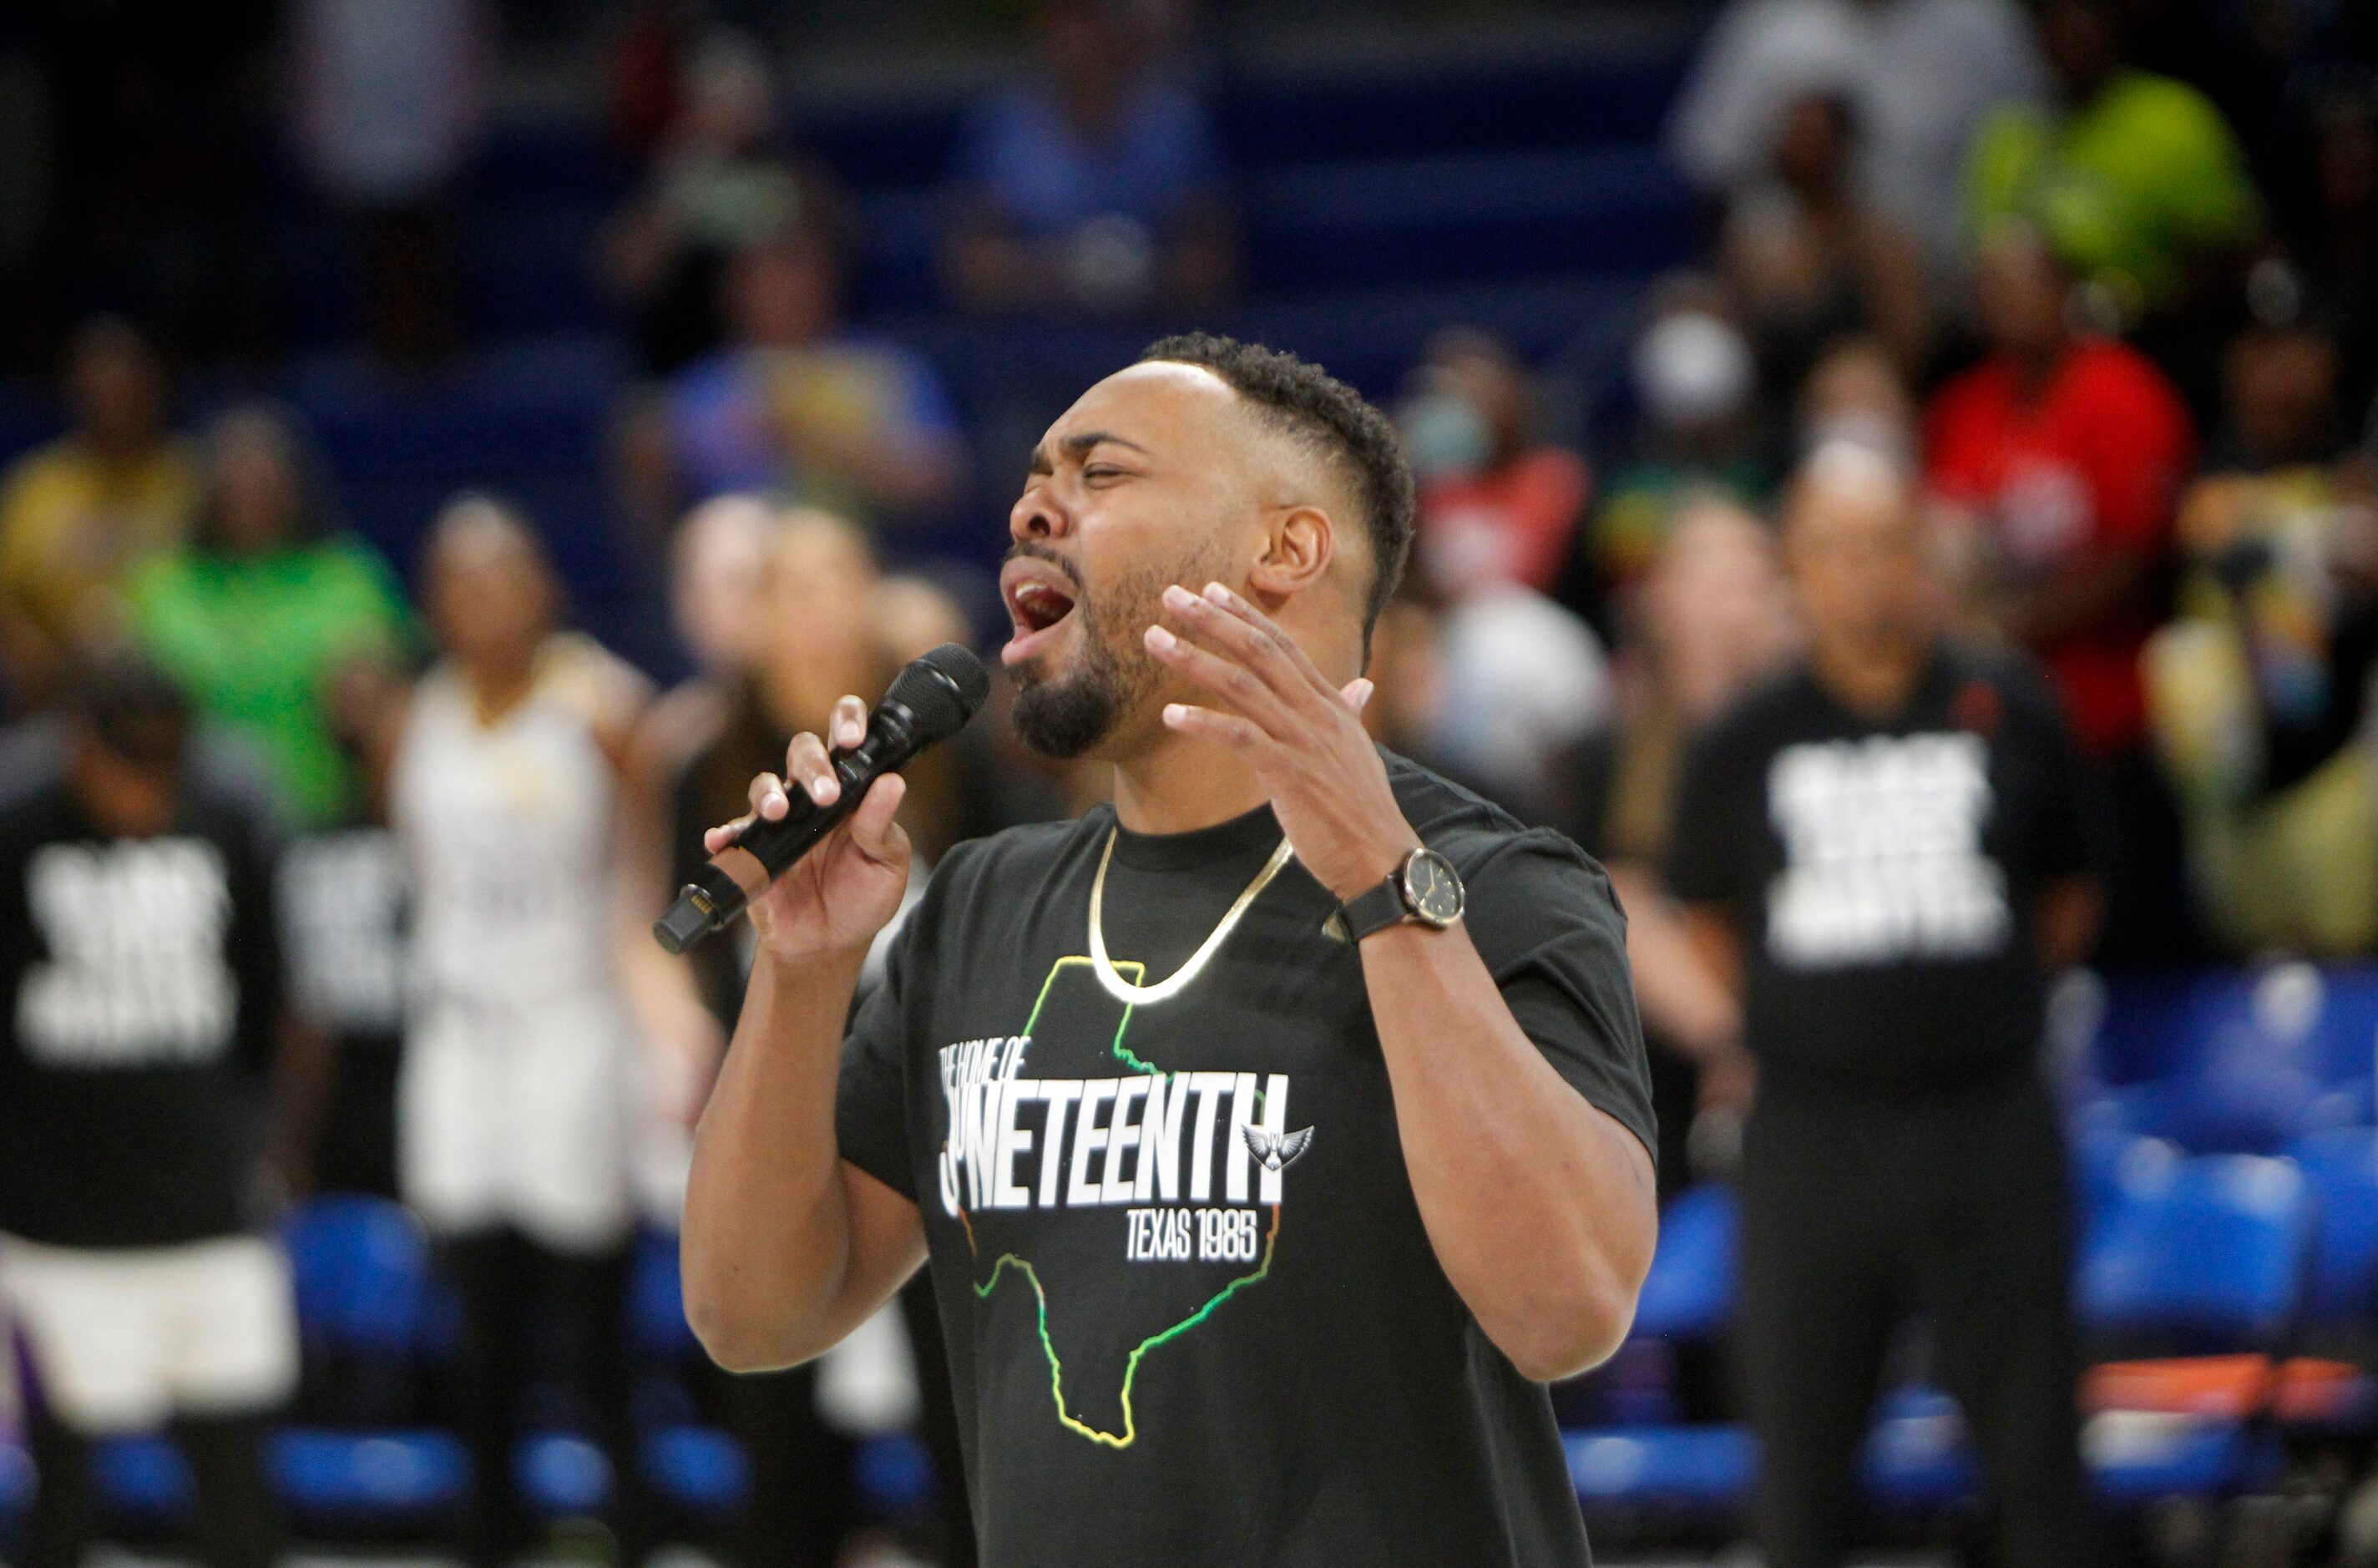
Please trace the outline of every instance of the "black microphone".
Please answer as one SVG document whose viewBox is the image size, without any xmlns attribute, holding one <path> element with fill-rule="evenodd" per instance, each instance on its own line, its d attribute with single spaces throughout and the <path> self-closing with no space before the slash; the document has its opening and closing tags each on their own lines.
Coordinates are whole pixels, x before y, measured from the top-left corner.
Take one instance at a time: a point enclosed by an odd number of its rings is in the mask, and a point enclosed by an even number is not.
<svg viewBox="0 0 2378 1568">
<path fill-rule="evenodd" d="M 943 644 L 905 666 L 871 714 L 866 736 L 857 746 L 832 758 L 842 790 L 834 804 L 821 807 L 805 790 L 787 786 L 788 812 L 777 820 L 752 820 L 731 844 L 757 859 L 771 881 L 822 840 L 858 806 L 877 777 L 898 770 L 923 750 L 950 737 L 967 724 L 989 695 L 990 677 L 974 654 L 957 644 Z M 703 866 L 653 928 L 656 941 L 670 953 L 682 953 L 731 923 L 748 905 L 751 895 L 715 857 Z"/>
</svg>

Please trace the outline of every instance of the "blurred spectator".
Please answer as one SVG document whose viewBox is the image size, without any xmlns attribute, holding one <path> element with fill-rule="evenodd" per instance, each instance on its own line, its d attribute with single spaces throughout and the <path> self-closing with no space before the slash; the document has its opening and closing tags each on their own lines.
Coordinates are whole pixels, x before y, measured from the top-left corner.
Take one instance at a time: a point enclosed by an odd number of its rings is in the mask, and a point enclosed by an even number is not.
<svg viewBox="0 0 2378 1568">
<path fill-rule="evenodd" d="M 1802 457 L 1834 440 L 1861 446 L 1904 468 L 1915 468 L 1918 459 L 1918 413 L 1905 377 L 1886 347 L 1872 338 L 1853 337 L 1834 341 L 1820 354 L 1799 389 L 1796 454 Z"/>
<path fill-rule="evenodd" d="M 1977 129 L 1968 158 L 1967 201 L 1971 234 L 1985 236 L 2003 219 L 2019 219 L 2041 230 L 2097 289 L 2123 325 L 2179 311 L 2234 281 L 2234 267 L 2260 224 L 2259 205 L 2237 143 L 2215 106 L 2192 87 L 2129 66 L 2120 0 L 2043 0 L 2038 28 L 2056 83 L 2051 102 L 2002 108 Z"/>
<path fill-rule="evenodd" d="M 2267 260 L 2250 279 L 2249 287 L 2294 288 L 2301 293 L 2300 306 L 2329 319 L 2341 355 L 2340 388 L 2346 407 L 2362 407 L 2378 387 L 2378 84 L 2366 70 L 2350 73 L 2351 85 L 2334 84 L 2325 91 L 2310 92 L 2308 155 L 2302 157 L 2302 183 L 2310 187 L 2287 233 L 2293 269 L 2277 272 Z"/>
<path fill-rule="evenodd" d="M 1814 93 L 1842 99 L 1863 128 L 1857 182 L 1861 194 L 1917 237 L 1935 268 L 1949 272 L 1961 256 L 1959 183 L 1967 139 L 1985 112 L 2001 103 L 2037 98 L 2047 77 L 2024 16 L 2011 0 L 1729 0 L 1708 37 L 1670 122 L 1670 139 L 1685 169 L 1704 190 L 1721 198 L 1759 176 L 1791 103 Z"/>
<path fill-rule="evenodd" d="M 519 516 L 481 497 L 451 502 L 433 525 L 425 571 L 429 616 L 443 658 L 415 691 L 395 763 L 390 802 L 414 889 L 414 1013 L 409 1020 L 400 1095 L 400 1173 L 404 1194 L 435 1236 L 462 1306 L 455 1406 L 477 1476 L 464 1551 L 475 1568 L 506 1564 L 533 1544 L 514 1481 L 532 1326 L 553 1332 L 575 1401 L 570 1413 L 603 1443 L 615 1478 L 611 1518 L 629 1562 L 648 1544 L 623 1335 L 632 1222 L 630 1138 L 635 1119 L 635 1035 L 612 956 L 624 889 L 618 867 L 619 775 L 643 683 L 586 639 L 556 631 L 559 588 L 541 545 Z"/>
<path fill-rule="evenodd" d="M 649 720 L 638 736 L 635 801 L 652 818 L 634 836 L 655 853 L 638 873 L 645 903 L 655 909 L 703 862 L 703 831 L 746 814 L 750 781 L 760 772 L 782 772 L 789 738 L 799 731 L 823 732 L 835 700 L 847 693 L 877 700 L 901 662 L 964 628 L 953 606 L 915 580 L 882 580 L 863 533 L 843 518 L 802 509 L 772 519 L 765 535 L 743 662 L 718 680 L 703 733 L 665 736 Z M 779 1373 L 726 1380 L 719 1394 L 727 1425 L 743 1442 L 753 1465 L 752 1500 L 738 1527 L 736 1556 L 744 1564 L 835 1564 L 859 1518 L 850 1488 L 851 1443 L 820 1417 L 820 1387 L 831 1372 L 824 1363 Z M 641 929 L 626 933 L 619 961 L 647 1030 L 667 1044 L 689 1094 L 680 1109 L 688 1124 L 698 1114 L 741 1008 L 751 952 L 746 925 L 680 960 L 662 955 Z M 933 810 L 952 798 L 952 775 L 963 752 L 953 744 L 912 763 L 903 817 L 919 851 L 911 897 L 920 891 L 931 861 L 965 832 Z M 955 1426 L 944 1374 L 919 1378 L 937 1465 L 958 1466 Z M 910 1296 L 902 1299 L 916 1355 L 927 1372 L 941 1371 L 938 1318 Z M 967 1538 L 962 1498 L 952 1498 L 945 1527 Z M 895 924 L 880 940 L 868 969 L 873 984 Z M 858 1353 L 847 1344 L 827 1359 Z"/>
<path fill-rule="evenodd" d="M 847 237 L 850 223 L 847 198 L 822 165 L 791 156 L 782 145 L 771 65 L 758 43 L 731 30 L 715 30 L 704 36 L 683 62 L 673 117 L 641 188 L 607 228 L 605 249 L 608 281 L 630 305 L 639 349 L 648 372 L 667 374 L 718 346 L 727 328 L 719 314 L 720 280 L 731 257 L 750 245 L 797 225 Z"/>
<path fill-rule="evenodd" d="M 356 661 L 396 662 L 408 633 L 402 589 L 376 552 L 342 531 L 318 461 L 285 413 L 254 404 L 220 416 L 208 435 L 206 488 L 189 545 L 151 558 L 127 576 L 125 592 L 133 634 L 192 695 L 201 712 L 253 742 L 270 768 L 294 823 L 311 829 L 353 814 L 358 795 L 350 759 L 334 737 L 329 707 L 331 685 L 344 665 Z"/>
<path fill-rule="evenodd" d="M 2048 976 L 2084 952 L 2094 915 L 2077 758 L 2050 693 L 2022 665 L 1940 640 L 1915 496 L 1902 471 L 1861 447 L 1826 446 L 1807 461 L 1784 504 L 1784 553 L 1810 639 L 1805 659 L 1708 726 L 1692 747 L 1674 808 L 1666 870 L 1711 967 L 1736 988 L 1759 1083 L 1742 1152 L 1739 1329 L 1749 1413 L 1763 1455 L 1754 1517 L 1762 1560 L 1777 1568 L 1834 1568 L 1847 1560 L 1860 1492 L 1856 1473 L 1892 1332 L 1912 1303 L 1928 1318 L 1936 1349 L 1930 1374 L 1957 1398 L 1982 1463 L 1996 1562 L 2086 1566 L 2100 1560 L 2076 1430 L 2078 1342 L 2070 1310 L 2072 1206 L 2060 1122 L 2039 1067 Z"/>
<path fill-rule="evenodd" d="M 63 660 L 78 646 L 117 631 L 122 613 L 116 592 L 122 574 L 138 560 L 183 539 L 199 495 L 197 463 L 167 426 L 169 390 L 165 368 L 138 331 L 121 320 L 102 319 L 84 327 L 70 352 L 66 388 L 75 422 L 66 436 L 19 459 L 0 481 L 0 626 L 19 705 L 35 707 L 50 694 Z"/>
<path fill-rule="evenodd" d="M 1759 181 L 1738 188 L 1727 204 L 1722 247 L 1724 273 L 1744 312 L 1768 400 L 1778 406 L 1789 401 L 1826 343 L 1847 333 L 1870 332 L 1890 349 L 1904 375 L 1920 376 L 1929 356 L 1932 306 L 1920 251 L 1907 232 L 1862 196 L 1854 183 L 1852 161 L 1861 128 L 1850 101 L 1814 92 L 1791 101 L 1782 114 L 1769 165 Z"/>
<path fill-rule="evenodd" d="M 1411 390 L 1399 414 L 1419 485 L 1418 566 L 1434 592 L 1452 602 L 1495 586 L 1519 586 L 1547 593 L 1559 585 L 1591 489 L 1590 470 L 1575 452 L 1540 440 L 1534 432 L 1534 394 L 1528 370 L 1506 343 L 1488 334 L 1459 329 L 1437 336 L 1413 377 Z"/>
<path fill-rule="evenodd" d="M 1742 1051 L 1739 1005 L 1693 943 L 1658 877 L 1671 833 L 1670 809 L 1685 749 L 1704 725 L 1793 653 L 1799 631 L 1778 564 L 1773 531 L 1761 519 L 1728 502 L 1711 499 L 1687 504 L 1629 610 L 1627 644 L 1621 651 L 1617 713 L 1565 758 L 1552 820 L 1603 863 L 1627 913 L 1629 957 L 1650 1045 L 1663 1189 L 1676 1191 L 1709 1172 L 1710 1159 L 1697 1157 L 1693 1128 L 1704 1107 L 1738 1120 L 1748 1101 L 1750 1074 Z"/>
<path fill-rule="evenodd" d="M 1526 820 L 1543 820 L 1554 791 L 1555 760 L 1610 718 L 1615 696 L 1603 643 L 1578 615 L 1532 590 L 1507 585 L 1477 592 L 1447 611 L 1438 628 L 1436 663 L 1440 701 L 1428 732 L 1427 754 L 1445 764 L 1450 774 Z"/>
<path fill-rule="evenodd" d="M 2365 732 L 2369 679 L 2378 654 L 2378 526 L 2367 462 L 2345 461 L 2336 401 L 2338 356 L 2334 341 L 2312 324 L 2285 320 L 2254 327 L 2231 343 L 2227 370 L 2228 415 L 2207 472 L 2186 494 L 2178 525 L 2185 563 L 2178 619 L 2154 636 L 2144 662 L 2155 733 L 2181 802 L 2192 872 L 2215 934 L 2240 956 L 2276 949 L 2320 957 L 2360 956 L 2378 947 L 2378 772 Z"/>
<path fill-rule="evenodd" d="M 2046 664 L 2083 750 L 2104 768 L 2113 793 L 2115 844 L 2108 868 L 2111 905 L 2101 962 L 2118 966 L 2180 960 L 2197 940 L 2180 865 L 2180 830 L 2167 784 L 2146 744 L 2140 652 L 2165 613 L 2176 487 L 2191 467 L 2195 442 L 2188 414 L 2171 383 L 2143 355 L 2118 341 L 2074 330 L 2071 275 L 2037 235 L 2008 224 L 1986 245 L 1977 268 L 1981 323 L 1990 352 L 1982 363 L 1941 389 L 1926 413 L 1927 472 L 1952 550 L 1977 570 L 1978 581 L 1959 590 L 1995 630 L 2031 651 Z"/>
<path fill-rule="evenodd" d="M 71 690 L 68 741 L 55 766 L 20 783 L 0 812 L 0 923 L 7 997 L 0 1014 L 0 1295 L 21 1335 L 38 1390 L 30 1435 L 41 1480 L 22 1562 L 32 1568 L 78 1568 L 98 1530 L 87 1444 L 96 1438 L 171 1429 L 196 1477 L 199 1556 L 211 1568 L 268 1568 L 279 1546 L 278 1503 L 262 1465 L 265 1421 L 294 1389 L 297 1350 L 288 1265 L 262 1227 L 261 1135 L 283 1025 L 268 828 L 250 806 L 186 767 L 192 722 L 186 700 L 162 673 L 130 656 L 111 655 L 84 665 Z"/>
<path fill-rule="evenodd" d="M 963 477 L 962 429 L 939 376 L 924 359 L 891 340 L 843 327 L 842 270 L 830 236 L 801 227 L 759 240 L 737 254 L 723 279 L 731 340 L 678 374 L 662 403 L 642 412 L 642 419 L 663 423 L 666 437 L 647 440 L 630 434 L 631 461 L 666 463 L 667 474 L 630 476 L 644 494 L 672 494 L 689 504 L 732 491 L 779 491 L 878 522 L 897 521 L 950 503 Z"/>
<path fill-rule="evenodd" d="M 2168 380 L 2145 357 L 2114 339 L 2075 332 L 2069 307 L 2072 276 L 2039 237 L 2011 225 L 1999 231 L 1981 256 L 1977 273 L 1980 322 L 1989 352 L 1982 363 L 1941 388 L 1926 413 L 1927 473 L 1935 494 L 1984 539 L 1994 566 L 1997 620 L 2004 632 L 2039 654 L 2056 681 L 2083 746 L 2099 758 L 2117 756 L 2138 743 L 2144 712 L 2136 664 L 2140 647 L 2160 618 L 2159 571 L 2168 559 L 2176 488 L 2192 461 L 2194 439 L 2188 414 Z"/>
<path fill-rule="evenodd" d="M 978 106 L 962 127 L 954 177 L 955 211 L 945 267 L 951 293 L 962 307 L 979 312 L 1080 312 L 1114 316 L 1211 310 L 1226 299 L 1238 273 L 1237 239 L 1223 151 L 1203 108 L 1192 93 L 1166 76 L 1148 9 L 1122 0 L 1049 0 L 1041 15 L 1042 72 L 1036 79 L 995 94 Z"/>
<path fill-rule="evenodd" d="M 454 248 L 454 186 L 474 153 L 486 119 L 487 22 L 478 0 L 298 0 L 290 14 L 290 51 L 298 148 L 307 171 L 354 227 L 363 263 L 366 334 L 375 349 L 397 365 L 415 365 L 436 359 L 459 346 L 462 333 Z"/>
<path fill-rule="evenodd" d="M 1631 365 L 1638 424 L 1629 460 L 1612 473 L 1591 520 L 1582 562 L 1607 628 L 1627 592 L 1657 557 L 1681 504 L 1710 492 L 1753 505 L 1764 497 L 1769 483 L 1762 449 L 1754 355 L 1738 327 L 1722 311 L 1709 289 L 1689 281 L 1672 287 L 1635 345 Z"/>
<path fill-rule="evenodd" d="M 279 860 L 278 891 L 293 1012 L 318 1032 L 329 1054 L 309 1185 L 315 1190 L 399 1197 L 396 1108 L 406 1006 L 409 899 L 402 846 L 388 825 L 388 789 L 408 692 L 402 676 L 382 662 L 368 660 L 345 663 L 330 675 L 325 700 L 330 734 L 356 785 L 346 812 L 290 842 Z"/>
</svg>

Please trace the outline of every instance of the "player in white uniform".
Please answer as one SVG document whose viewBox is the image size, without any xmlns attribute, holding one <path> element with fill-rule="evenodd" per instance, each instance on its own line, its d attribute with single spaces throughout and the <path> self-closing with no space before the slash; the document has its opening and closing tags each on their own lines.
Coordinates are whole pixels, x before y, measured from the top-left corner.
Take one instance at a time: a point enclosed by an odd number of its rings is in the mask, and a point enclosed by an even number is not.
<svg viewBox="0 0 2378 1568">
<path fill-rule="evenodd" d="M 417 688 L 396 762 L 390 809 L 414 877 L 415 996 L 399 1099 L 400 1169 L 405 1196 L 435 1233 L 464 1300 L 463 1414 L 480 1475 L 470 1551 L 474 1563 L 503 1562 L 529 1543 L 511 1482 L 527 1326 L 563 1316 L 594 1424 L 613 1459 L 616 1526 L 632 1550 L 640 1511 L 620 1334 L 631 1221 L 630 1143 L 639 1083 L 633 1029 L 608 958 L 620 913 L 615 865 L 619 762 L 645 691 L 642 679 L 585 638 L 555 631 L 558 584 L 536 538 L 518 517 L 486 497 L 466 497 L 450 505 L 434 527 L 426 578 L 430 617 L 445 657 Z"/>
</svg>

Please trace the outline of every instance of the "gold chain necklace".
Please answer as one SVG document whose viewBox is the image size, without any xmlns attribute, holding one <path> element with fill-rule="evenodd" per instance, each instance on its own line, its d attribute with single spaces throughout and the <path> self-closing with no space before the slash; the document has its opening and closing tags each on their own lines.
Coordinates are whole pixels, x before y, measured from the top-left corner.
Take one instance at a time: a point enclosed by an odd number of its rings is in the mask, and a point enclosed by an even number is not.
<svg viewBox="0 0 2378 1568">
<path fill-rule="evenodd" d="M 1088 921 L 1088 938 L 1093 969 L 1104 989 L 1128 1006 L 1147 1006 L 1169 999 L 1193 982 L 1241 919 L 1253 902 L 1287 864 L 1293 853 L 1285 835 L 1259 873 L 1238 896 L 1211 933 L 1173 975 L 1152 986 L 1139 986 L 1122 978 L 1109 957 L 1102 932 L 1103 891 L 1119 829 L 1111 829 L 1091 891 Z"/>
</svg>

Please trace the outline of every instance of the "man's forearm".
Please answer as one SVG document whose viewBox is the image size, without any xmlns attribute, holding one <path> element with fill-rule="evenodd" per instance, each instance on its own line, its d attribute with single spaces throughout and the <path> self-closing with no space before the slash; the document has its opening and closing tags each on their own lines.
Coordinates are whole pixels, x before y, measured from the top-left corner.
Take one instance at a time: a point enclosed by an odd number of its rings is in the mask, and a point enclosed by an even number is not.
<svg viewBox="0 0 2378 1568">
<path fill-rule="evenodd" d="M 1650 1158 L 1634 1134 L 1588 1103 L 1558 1074 L 1519 1027 L 1462 927 L 1438 931 L 1410 924 L 1375 934 L 1362 944 L 1366 986 L 1389 1074 L 1402 1150 L 1421 1215 L 1440 1264 L 1488 1335 L 1525 1375 L 1547 1381 L 1606 1359 L 1624 1337 L 1657 1230 Z"/>
<path fill-rule="evenodd" d="M 782 1364 L 804 1359 L 833 1342 L 814 1343 L 829 1325 L 847 1272 L 851 1237 L 834 1120 L 840 1042 L 864 954 L 854 953 L 792 965 L 760 957 L 731 1046 L 697 1129 L 681 1239 L 685 1300 L 690 1321 L 712 1355 L 731 1368 Z"/>
</svg>

